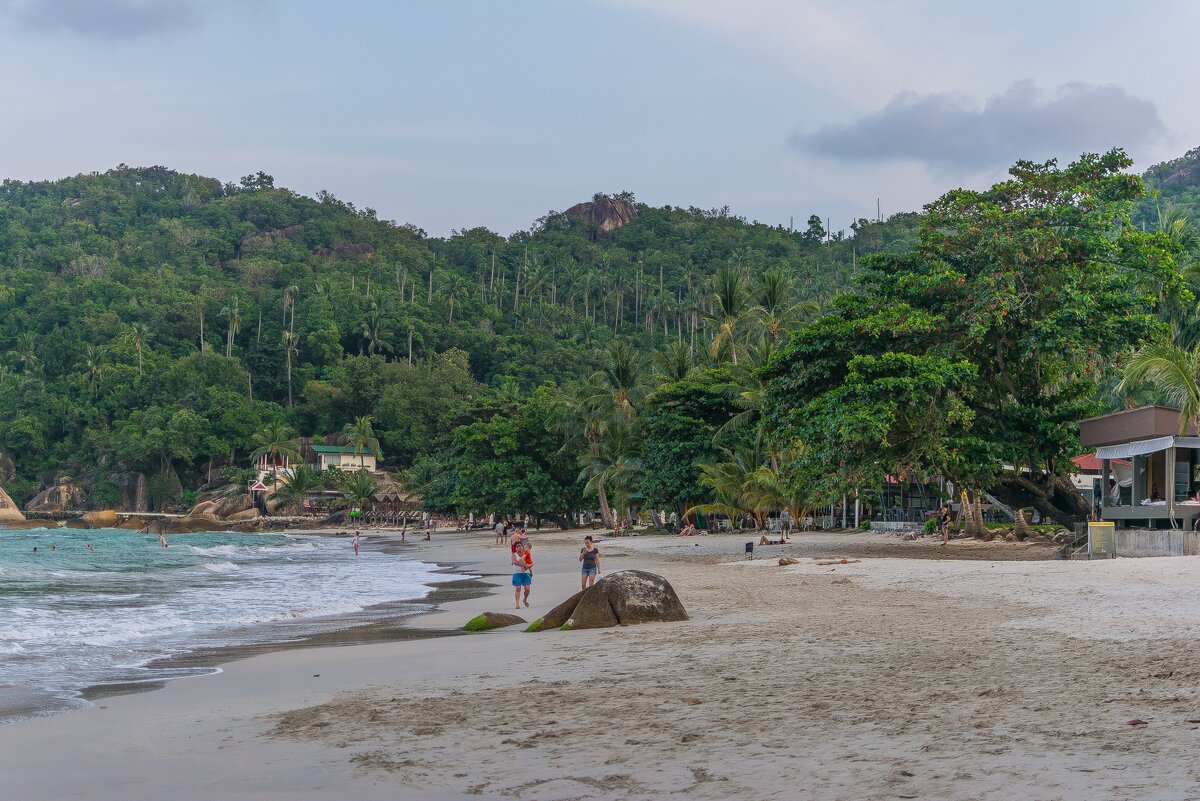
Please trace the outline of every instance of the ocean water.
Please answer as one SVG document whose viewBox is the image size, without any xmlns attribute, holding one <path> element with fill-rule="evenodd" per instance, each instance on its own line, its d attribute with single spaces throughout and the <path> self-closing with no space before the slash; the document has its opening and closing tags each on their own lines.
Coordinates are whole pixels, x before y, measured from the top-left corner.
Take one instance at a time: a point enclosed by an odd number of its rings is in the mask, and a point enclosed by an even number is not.
<svg viewBox="0 0 1200 801">
<path fill-rule="evenodd" d="M 157 537 L 128 531 L 51 529 L 0 532 L 0 723 L 86 704 L 78 691 L 97 685 L 165 679 L 198 672 L 194 669 L 155 667 L 150 662 L 200 649 L 291 640 L 372 620 L 371 607 L 403 599 L 422 599 L 430 590 L 429 583 L 443 578 L 434 566 L 365 545 L 356 558 L 350 539 L 287 535 L 214 533 L 169 537 L 169 548 L 162 548 Z M 375 615 L 396 617 L 396 608 Z"/>
</svg>

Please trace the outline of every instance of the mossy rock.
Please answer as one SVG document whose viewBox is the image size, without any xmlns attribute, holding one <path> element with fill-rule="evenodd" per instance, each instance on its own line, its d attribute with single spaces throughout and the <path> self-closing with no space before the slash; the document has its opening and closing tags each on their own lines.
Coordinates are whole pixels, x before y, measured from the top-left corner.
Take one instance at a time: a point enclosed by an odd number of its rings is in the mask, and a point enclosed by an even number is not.
<svg viewBox="0 0 1200 801">
<path fill-rule="evenodd" d="M 539 618 L 529 625 L 525 630 L 526 633 L 531 633 L 539 631 L 542 627 L 544 622 L 544 618 Z"/>
<path fill-rule="evenodd" d="M 479 632 L 526 623 L 524 619 L 519 616 L 508 613 L 485 612 L 469 620 L 464 627 L 465 632 Z"/>
</svg>

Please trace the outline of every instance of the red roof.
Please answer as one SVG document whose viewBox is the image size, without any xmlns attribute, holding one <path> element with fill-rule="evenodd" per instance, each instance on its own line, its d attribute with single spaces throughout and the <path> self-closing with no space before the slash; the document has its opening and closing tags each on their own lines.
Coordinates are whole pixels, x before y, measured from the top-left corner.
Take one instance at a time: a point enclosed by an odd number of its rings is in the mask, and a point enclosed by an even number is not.
<svg viewBox="0 0 1200 801">
<path fill-rule="evenodd" d="M 1103 462 L 1092 454 L 1085 454 L 1071 458 L 1071 462 L 1081 471 L 1088 471 L 1101 472 L 1103 469 Z M 1110 460 L 1112 464 L 1131 465 L 1130 460 L 1120 459 Z"/>
</svg>

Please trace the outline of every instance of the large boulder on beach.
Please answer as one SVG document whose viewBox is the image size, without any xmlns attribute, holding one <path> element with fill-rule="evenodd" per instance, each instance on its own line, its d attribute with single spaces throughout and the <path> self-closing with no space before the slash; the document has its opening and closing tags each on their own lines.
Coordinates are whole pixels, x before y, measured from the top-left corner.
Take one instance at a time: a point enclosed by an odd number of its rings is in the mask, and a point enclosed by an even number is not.
<svg viewBox="0 0 1200 801">
<path fill-rule="evenodd" d="M 577 606 L 585 591 L 581 590 L 552 609 L 541 618 L 535 621 L 528 627 L 527 631 L 532 632 L 554 629 L 560 628 L 571 616 Z"/>
<path fill-rule="evenodd" d="M 206 500 L 197 503 L 191 510 L 190 515 L 211 516 L 216 516 L 213 510 L 216 505 L 216 501 L 212 500 Z"/>
<path fill-rule="evenodd" d="M 193 529 L 178 518 L 155 518 L 148 523 L 144 532 L 154 535 L 162 534 L 165 535 L 186 534 L 193 533 Z"/>
<path fill-rule="evenodd" d="M 662 576 L 644 571 L 630 570 L 615 573 L 605 577 L 589 588 L 556 607 L 529 630 L 538 631 L 559 628 L 567 630 L 597 628 L 658 622 L 682 621 L 689 619 L 686 611 L 670 583 Z M 555 625 L 567 607 L 571 609 L 562 624 Z"/>
<path fill-rule="evenodd" d="M 247 492 L 212 500 L 211 514 L 222 519 L 243 519 L 234 516 L 253 508 L 253 499 Z"/>
<path fill-rule="evenodd" d="M 261 515 L 260 511 L 256 508 L 253 507 L 236 512 L 225 517 L 226 520 L 232 522 L 241 522 L 257 520 Z"/>
<path fill-rule="evenodd" d="M 51 529 L 60 527 L 59 521 L 36 519 L 27 519 L 18 521 L 4 521 L 0 526 L 0 528 L 11 530 Z"/>
<path fill-rule="evenodd" d="M 64 527 L 74 529 L 80 529 L 87 530 L 97 528 L 84 518 L 73 518 L 65 521 Z"/>
<path fill-rule="evenodd" d="M 464 627 L 464 631 L 475 632 L 485 631 L 526 623 L 523 618 L 515 614 L 495 612 L 486 612 L 472 618 Z"/>
<path fill-rule="evenodd" d="M 178 519 L 178 523 L 193 532 L 215 531 L 219 531 L 223 529 L 223 525 L 221 521 L 215 517 L 210 515 L 187 515 Z"/>
<path fill-rule="evenodd" d="M 95 528 L 115 528 L 119 522 L 116 511 L 110 510 L 98 510 L 84 513 L 81 518 Z"/>
<path fill-rule="evenodd" d="M 123 521 L 115 527 L 122 530 L 129 530 L 140 531 L 146 528 L 148 524 L 148 519 L 143 517 L 136 516 L 132 516 Z"/>
<path fill-rule="evenodd" d="M 20 522 L 26 519 L 23 514 L 3 488 L 0 486 L 0 523 Z"/>
</svg>

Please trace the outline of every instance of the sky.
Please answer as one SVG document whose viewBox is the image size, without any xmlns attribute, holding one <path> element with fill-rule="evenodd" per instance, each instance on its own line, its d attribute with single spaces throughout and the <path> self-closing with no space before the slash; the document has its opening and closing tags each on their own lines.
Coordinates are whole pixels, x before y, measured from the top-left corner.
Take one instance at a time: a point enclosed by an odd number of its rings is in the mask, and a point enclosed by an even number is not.
<svg viewBox="0 0 1200 801">
<path fill-rule="evenodd" d="M 261 170 L 304 195 L 321 190 L 437 236 L 482 225 L 503 234 L 531 227 L 537 218 L 603 192 L 631 191 L 650 205 L 724 207 L 750 219 L 785 225 L 817 213 L 838 230 L 854 219 L 917 209 L 951 188 L 991 185 L 1016 159 L 1045 160 L 1123 147 L 1142 169 L 1200 145 L 1200 104 L 1194 103 L 1188 34 L 1200 21 L 1200 4 L 1074 0 L 1000 3 L 765 0 L 0 0 L 0 178 L 42 180 L 130 165 L 160 165 L 230 181 Z"/>
</svg>

